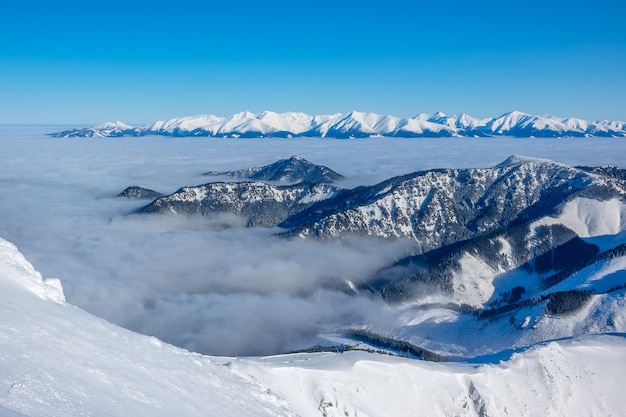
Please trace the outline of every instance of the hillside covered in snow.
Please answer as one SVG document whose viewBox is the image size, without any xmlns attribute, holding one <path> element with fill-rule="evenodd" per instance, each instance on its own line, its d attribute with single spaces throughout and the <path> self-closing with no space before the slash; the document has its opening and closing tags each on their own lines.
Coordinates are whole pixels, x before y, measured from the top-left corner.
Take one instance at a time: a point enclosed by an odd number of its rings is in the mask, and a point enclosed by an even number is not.
<svg viewBox="0 0 626 417">
<path fill-rule="evenodd" d="M 590 121 L 574 118 L 564 118 L 547 115 L 532 115 L 515 110 L 497 117 L 477 118 L 461 113 L 448 116 L 440 112 L 433 114 L 420 114 L 411 118 L 404 118 L 367 112 L 352 111 L 346 114 L 321 115 L 315 116 L 294 112 L 278 113 L 265 111 L 258 114 L 244 112 L 225 117 L 205 115 L 175 118 L 142 126 L 131 126 L 121 122 L 108 122 L 97 126 L 72 129 L 54 133 L 53 137 L 113 137 L 158 135 L 180 137 L 229 137 L 233 138 L 298 137 L 359 138 L 370 137 L 474 137 L 497 136 L 530 137 L 626 137 L 626 122 L 616 121 Z"/>
</svg>

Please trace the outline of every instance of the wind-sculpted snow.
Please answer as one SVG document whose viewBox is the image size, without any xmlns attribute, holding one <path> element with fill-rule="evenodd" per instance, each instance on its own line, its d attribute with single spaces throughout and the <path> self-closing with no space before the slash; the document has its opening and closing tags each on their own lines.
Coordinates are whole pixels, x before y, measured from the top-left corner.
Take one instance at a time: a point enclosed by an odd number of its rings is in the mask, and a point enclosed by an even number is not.
<svg viewBox="0 0 626 417">
<path fill-rule="evenodd" d="M 24 257 L 12 243 L 0 238 L 0 279 L 2 283 L 4 291 L 14 290 L 27 291 L 44 300 L 50 300 L 60 303 L 64 303 L 65 299 L 62 287 L 58 279 L 48 279 L 44 280 L 41 275 Z"/>
<path fill-rule="evenodd" d="M 294 404 L 294 410 L 302 415 L 343 416 L 412 416 L 417 415 L 481 417 L 539 415 L 548 417 L 599 415 L 623 415 L 626 410 L 619 387 L 609 381 L 612 377 L 621 382 L 625 365 L 618 360 L 625 357 L 623 336 L 601 336 L 551 342 L 528 349 L 498 353 L 474 364 L 437 364 L 399 360 L 395 358 L 376 359 L 364 354 L 328 355 L 276 358 L 269 358 L 270 369 L 255 369 L 249 365 L 244 368 L 273 386 Z M 313 387 L 313 393 L 302 397 L 302 387 Z M 300 382 L 296 386 L 290 385 L 293 376 Z M 607 344 L 616 350 L 614 354 L 609 351 Z M 337 369 L 336 362 L 343 364 L 343 369 Z"/>
<path fill-rule="evenodd" d="M 155 338 L 137 334 L 97 318 L 73 306 L 53 302 L 44 296 L 46 282 L 13 245 L 0 238 L 0 365 L 0 416 L 77 416 L 81 415 L 186 416 L 225 415 L 250 416 L 295 416 L 290 407 L 281 397 L 250 376 L 226 366 L 218 359 L 209 358 L 168 345 Z"/>
<path fill-rule="evenodd" d="M 264 137 L 298 137 L 362 138 L 375 136 L 396 137 L 473 137 L 496 136 L 534 137 L 626 137 L 626 122 L 614 121 L 588 121 L 580 119 L 530 115 L 516 110 L 497 117 L 477 119 L 463 113 L 447 116 L 441 112 L 432 115 L 420 114 L 412 118 L 401 118 L 395 116 L 353 111 L 345 114 L 314 116 L 291 112 L 280 114 L 266 111 L 256 115 L 249 112 L 238 113 L 228 117 L 205 115 L 177 118 L 141 126 L 130 126 L 121 122 L 109 123 L 92 127 L 72 129 L 51 134 L 56 137 L 107 137 L 160 135 L 182 137 L 204 136 L 209 137 L 259 138 Z"/>
</svg>

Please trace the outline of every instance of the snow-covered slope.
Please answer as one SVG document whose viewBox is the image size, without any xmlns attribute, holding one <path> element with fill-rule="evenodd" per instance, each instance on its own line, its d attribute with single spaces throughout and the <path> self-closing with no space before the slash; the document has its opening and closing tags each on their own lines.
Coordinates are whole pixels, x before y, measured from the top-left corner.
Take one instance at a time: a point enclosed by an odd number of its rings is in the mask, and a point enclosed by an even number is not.
<svg viewBox="0 0 626 417">
<path fill-rule="evenodd" d="M 573 230 L 581 237 L 594 237 L 606 235 L 615 235 L 626 230 L 626 202 L 616 198 L 603 201 L 586 198 L 576 198 L 566 203 L 562 208 L 559 215 L 554 217 L 548 217 L 540 219 L 536 224 L 538 225 L 547 224 L 562 224 Z"/>
<path fill-rule="evenodd" d="M 463 113 L 448 116 L 440 112 L 431 115 L 421 114 L 413 118 L 402 118 L 390 115 L 354 111 L 344 114 L 312 116 L 302 113 L 292 112 L 278 113 L 265 111 L 257 115 L 250 112 L 242 112 L 226 117 L 203 115 L 176 118 L 165 121 L 160 121 L 144 126 L 129 126 L 119 122 L 53 133 L 54 137 L 102 137 L 159 135 L 185 137 L 190 136 L 227 137 L 292 137 L 296 136 L 346 138 L 357 138 L 377 136 L 398 137 L 442 137 L 459 136 L 463 137 L 486 136 L 550 137 L 573 137 L 595 136 L 626 137 L 626 122 L 614 121 L 586 121 L 581 119 L 531 115 L 517 111 L 509 112 L 498 117 L 478 119 Z"/>
<path fill-rule="evenodd" d="M 43 280 L 42 277 L 17 249 L 14 245 L 0 237 L 0 284 L 2 285 L 3 293 L 28 292 L 44 300 L 50 300 L 60 304 L 64 303 L 65 299 L 60 281 L 54 278 Z"/>
<path fill-rule="evenodd" d="M 316 184 L 302 183 L 284 186 L 277 186 L 261 182 L 242 182 L 228 183 L 217 182 L 191 187 L 184 187 L 170 195 L 158 198 L 139 211 L 145 213 L 179 214 L 211 216 L 220 213 L 227 213 L 232 215 L 243 216 L 248 226 L 272 227 L 285 220 L 289 215 L 302 210 L 321 200 L 329 199 L 337 192 L 337 188 L 327 184 Z"/>
<path fill-rule="evenodd" d="M 592 127 L 598 124 L 582 120 L 569 118 L 565 119 L 548 116 L 536 116 L 517 111 L 513 111 L 493 119 L 486 123 L 486 132 L 493 135 L 500 135 L 526 137 L 534 136 L 541 137 L 581 136 L 590 136 L 594 134 L 604 137 L 603 133 L 609 131 L 596 130 L 591 134 Z"/>
<path fill-rule="evenodd" d="M 80 415 L 187 416 L 378 416 L 449 415 L 472 416 L 501 415 L 581 416 L 626 414 L 626 404 L 622 400 L 622 388 L 626 373 L 626 340 L 621 336 L 597 335 L 544 343 L 462 363 L 433 363 L 362 352 L 282 355 L 273 357 L 236 359 L 206 357 L 167 345 L 154 338 L 136 334 L 118 327 L 63 302 L 59 286 L 43 280 L 12 244 L 0 239 L 0 416 L 76 416 Z"/>
<path fill-rule="evenodd" d="M 164 344 L 154 338 L 133 333 L 90 315 L 72 306 L 61 304 L 57 286 L 51 301 L 49 287 L 12 244 L 0 239 L 0 415 L 39 416 L 77 416 L 81 415 L 122 416 L 202 416 L 213 415 L 266 416 L 293 415 L 288 404 L 265 386 L 225 365 L 223 361 L 206 357 Z"/>
<path fill-rule="evenodd" d="M 620 388 L 610 381 L 623 381 L 626 342 L 620 337 L 600 336 L 546 343 L 518 353 L 501 354 L 489 358 L 492 364 L 436 364 L 392 358 L 382 358 L 362 353 L 330 354 L 302 357 L 294 356 L 267 358 L 268 368 L 244 368 L 282 394 L 298 414 L 304 417 L 323 416 L 406 416 L 425 415 L 448 416 L 516 416 L 531 415 L 552 416 L 621 415 L 626 411 Z"/>
<path fill-rule="evenodd" d="M 322 184 L 315 185 L 304 183 L 287 186 L 277 186 L 260 182 L 218 182 L 183 188 L 172 194 L 155 200 L 139 212 L 213 216 L 222 214 L 238 216 L 233 226 L 279 226 L 287 230 L 281 235 L 330 239 L 348 239 L 356 235 L 388 239 L 404 238 L 412 241 L 411 255 L 367 277 L 357 286 L 359 290 L 378 292 L 389 303 L 450 304 L 464 308 L 489 309 L 518 302 L 522 293 L 512 295 L 511 291 L 523 291 L 525 300 L 542 295 L 541 291 L 552 286 L 576 271 L 579 264 L 603 261 L 599 253 L 623 243 L 603 236 L 614 236 L 626 231 L 626 184 L 622 170 L 614 167 L 576 168 L 545 159 L 514 155 L 492 168 L 440 169 L 417 172 L 393 178 L 375 185 L 346 190 Z M 290 160 L 282 160 L 269 166 L 234 172 L 235 176 L 242 175 L 268 174 L 270 179 L 280 179 L 286 173 L 292 173 Z"/>
</svg>

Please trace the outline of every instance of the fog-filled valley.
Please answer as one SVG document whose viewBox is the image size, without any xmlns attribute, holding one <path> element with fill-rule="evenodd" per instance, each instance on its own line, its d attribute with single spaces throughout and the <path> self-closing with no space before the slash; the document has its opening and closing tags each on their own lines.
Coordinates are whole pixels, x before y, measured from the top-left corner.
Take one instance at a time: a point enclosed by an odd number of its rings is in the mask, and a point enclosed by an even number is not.
<svg viewBox="0 0 626 417">
<path fill-rule="evenodd" d="M 53 138 L 47 134 L 63 126 L 1 126 L 0 139 L 0 416 L 126 415 L 199 415 L 300 416 L 415 415 L 418 409 L 429 415 L 623 415 L 626 411 L 619 390 L 623 383 L 626 321 L 626 141 L 606 138 L 367 138 L 347 140 L 319 138 L 252 139 L 145 137 L 113 138 Z"/>
<path fill-rule="evenodd" d="M 349 238 L 328 240 L 277 237 L 282 228 L 245 228 L 245 220 L 233 215 L 189 216 L 132 214 L 150 202 L 115 198 L 127 186 L 136 185 L 169 194 L 182 187 L 229 179 L 203 176 L 207 171 L 225 171 L 261 166 L 295 155 L 331 168 L 345 177 L 333 184 L 344 189 L 376 184 L 393 176 L 435 168 L 492 167 L 515 154 L 552 159 L 568 165 L 623 165 L 624 141 L 612 139 L 592 139 L 447 138 L 427 139 L 373 138 L 353 140 L 310 138 L 286 139 L 143 138 L 57 139 L 43 135 L 54 129 L 47 126 L 30 127 L 2 127 L 1 179 L 0 226 L 2 237 L 15 244 L 44 276 L 60 278 L 68 302 L 122 326 L 198 352 L 222 355 L 249 355 L 274 354 L 324 343 L 324 337 L 357 326 L 395 335 L 408 331 L 407 339 L 424 342 L 422 333 L 413 334 L 402 325 L 425 319 L 368 291 L 352 292 L 383 269 L 413 252 L 415 243 L 408 239 Z M 483 353 L 471 349 L 464 354 Z M 437 302 L 455 301 L 443 298 Z"/>
</svg>

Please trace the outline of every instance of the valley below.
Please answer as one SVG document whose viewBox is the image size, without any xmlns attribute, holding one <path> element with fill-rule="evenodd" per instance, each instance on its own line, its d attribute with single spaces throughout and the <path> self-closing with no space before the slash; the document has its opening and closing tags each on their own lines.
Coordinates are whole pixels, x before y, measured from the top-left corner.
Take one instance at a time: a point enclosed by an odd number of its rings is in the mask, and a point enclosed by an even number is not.
<svg viewBox="0 0 626 417">
<path fill-rule="evenodd" d="M 0 181 L 0 283 L 3 305 L 0 327 L 0 380 L 6 388 L 0 396 L 0 414 L 9 416 L 103 414 L 164 415 L 204 415 L 218 412 L 227 415 L 415 415 L 416 406 L 438 415 L 623 415 L 626 411 L 617 391 L 624 372 L 626 321 L 626 168 L 622 159 L 626 143 L 616 138 L 365 138 L 350 140 L 323 138 L 176 138 L 170 137 L 50 138 L 48 127 L 3 127 Z"/>
</svg>

